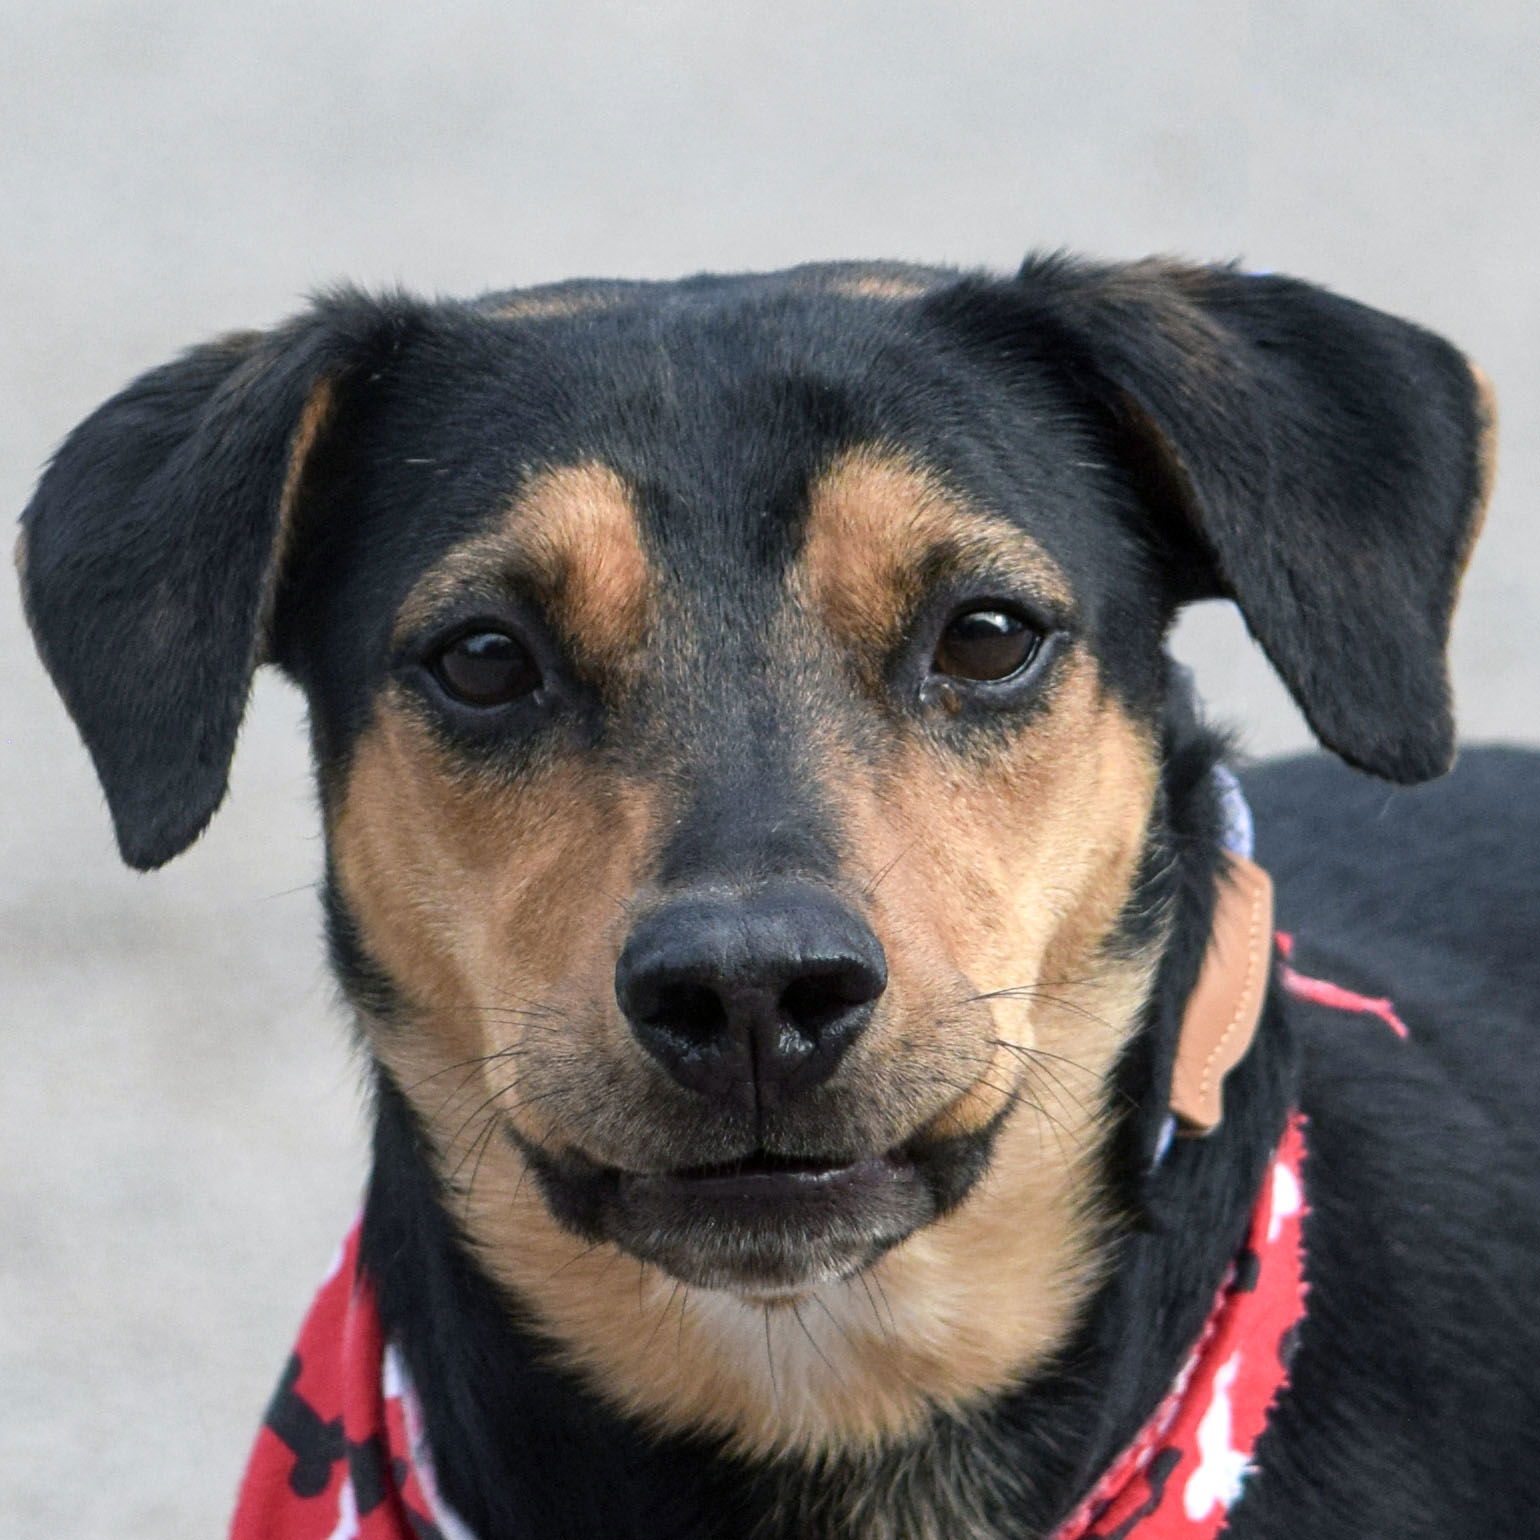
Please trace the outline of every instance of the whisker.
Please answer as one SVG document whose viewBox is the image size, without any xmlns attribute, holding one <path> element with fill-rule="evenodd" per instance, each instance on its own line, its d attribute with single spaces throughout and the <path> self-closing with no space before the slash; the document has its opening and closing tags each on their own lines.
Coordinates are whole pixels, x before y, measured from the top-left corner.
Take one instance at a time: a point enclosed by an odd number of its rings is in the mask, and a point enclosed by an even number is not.
<svg viewBox="0 0 1540 1540">
<path fill-rule="evenodd" d="M 496 1128 L 496 1118 L 488 1118 L 484 1127 L 478 1134 L 471 1147 L 475 1152 L 475 1160 L 470 1180 L 466 1185 L 461 1195 L 461 1223 L 468 1223 L 473 1190 L 485 1153 L 491 1142 Z M 468 1152 L 457 1165 L 452 1182 L 458 1177 L 459 1170 L 472 1152 Z"/>
<path fill-rule="evenodd" d="M 478 1104 L 460 1124 L 447 1142 L 451 1148 L 459 1141 L 474 1120 L 484 1111 L 498 1101 L 518 1084 L 517 1078 L 509 1084 L 495 1091 Z M 451 1179 L 457 1176 L 465 1158 L 464 1156 L 456 1166 Z M 489 1126 L 497 1120 L 495 1115 L 487 1120 Z"/>
<path fill-rule="evenodd" d="M 1047 1065 L 1036 1062 L 1047 1059 L 1067 1065 L 1089 1076 L 1093 1074 L 1088 1067 L 1071 1058 L 1039 1048 L 997 1040 L 1002 1046 L 1028 1060 L 1032 1068 L 1041 1070 L 1063 1094 L 1073 1100 L 1082 1112 L 1089 1114 L 1093 1111 L 1083 1100 L 1070 1091 L 1061 1078 Z M 1136 1101 L 1125 1091 L 1117 1090 L 1116 1094 L 1129 1107 L 1136 1106 Z"/>
<path fill-rule="evenodd" d="M 864 894 L 869 900 L 875 897 L 876 891 L 898 866 L 919 844 L 918 838 L 894 856 L 863 889 Z"/>
<path fill-rule="evenodd" d="M 570 1088 L 564 1085 L 557 1085 L 524 1098 L 487 1119 L 488 1127 L 496 1126 L 505 1117 L 546 1100 L 567 1094 Z M 483 1101 L 459 1126 L 449 1141 L 451 1146 L 459 1141 L 465 1131 L 480 1113 L 516 1088 L 517 1080 L 497 1091 Z M 469 1155 L 468 1151 L 461 1158 L 451 1175 L 451 1182 L 457 1176 Z M 478 1134 L 477 1141 L 483 1136 Z M 473 1140 L 472 1149 L 476 1146 Z"/>
<path fill-rule="evenodd" d="M 824 1313 L 831 1323 L 844 1339 L 849 1347 L 854 1350 L 856 1346 L 855 1340 L 851 1335 L 849 1329 L 830 1308 L 816 1289 L 810 1296 L 812 1300 Z M 850 1281 L 847 1277 L 844 1281 L 847 1287 Z"/>
<path fill-rule="evenodd" d="M 770 1316 L 770 1305 L 763 1305 L 764 1339 L 768 1369 L 772 1391 L 772 1404 L 778 1415 L 781 1403 L 772 1345 L 772 1332 Z"/>
<path fill-rule="evenodd" d="M 680 1293 L 680 1304 L 678 1324 L 676 1334 L 676 1357 L 683 1357 L 683 1338 L 686 1321 L 686 1314 L 690 1292 L 689 1287 L 685 1286 Z"/>
<path fill-rule="evenodd" d="M 877 1308 L 876 1299 L 872 1292 L 866 1271 L 863 1269 L 857 1276 L 861 1282 L 875 1323 L 880 1334 L 890 1343 L 893 1339 L 893 1335 Z M 845 1280 L 848 1286 L 850 1280 Z"/>
<path fill-rule="evenodd" d="M 878 1294 L 888 1315 L 892 1338 L 896 1341 L 897 1335 L 896 1319 L 893 1315 L 892 1308 L 880 1275 L 874 1273 L 871 1279 L 876 1286 Z"/>
<path fill-rule="evenodd" d="M 812 1334 L 801 1314 L 799 1302 L 793 1300 L 791 1305 L 792 1313 L 803 1334 L 819 1358 L 843 1387 L 845 1382 L 843 1376 L 827 1356 Z"/>
<path fill-rule="evenodd" d="M 601 1240 L 593 1242 L 570 1257 L 550 1273 L 545 1280 L 547 1284 L 553 1281 L 568 1268 L 576 1264 L 600 1249 L 607 1243 Z"/>
<path fill-rule="evenodd" d="M 1017 1055 L 1024 1065 L 1027 1073 L 1038 1075 L 1052 1087 L 1061 1102 L 1071 1103 L 1083 1114 L 1088 1114 L 1091 1110 L 1083 1100 L 1050 1065 L 1040 1062 L 1035 1050 L 1023 1045 L 1013 1044 L 1003 1040 L 996 1040 L 998 1045 Z M 1084 1067 L 1071 1060 L 1061 1060 L 1083 1071 Z"/>
<path fill-rule="evenodd" d="M 643 1348 L 643 1357 L 647 1353 L 663 1324 L 683 1284 L 677 1279 L 659 1314 Z"/>
<path fill-rule="evenodd" d="M 455 1086 L 433 1111 L 430 1119 L 435 1123 L 442 1119 L 449 1109 L 465 1091 L 467 1087 L 476 1076 L 476 1071 L 481 1065 L 493 1063 L 505 1057 L 504 1053 L 488 1054 L 477 1060 L 465 1061 L 469 1066 Z M 434 1075 L 427 1078 L 418 1085 L 425 1084 L 438 1076 Z"/>
<path fill-rule="evenodd" d="M 507 1057 L 513 1057 L 515 1050 L 506 1048 L 475 1056 L 448 1064 L 410 1084 L 402 1087 L 403 1092 L 410 1093 L 457 1069 L 469 1069 Z"/>
</svg>

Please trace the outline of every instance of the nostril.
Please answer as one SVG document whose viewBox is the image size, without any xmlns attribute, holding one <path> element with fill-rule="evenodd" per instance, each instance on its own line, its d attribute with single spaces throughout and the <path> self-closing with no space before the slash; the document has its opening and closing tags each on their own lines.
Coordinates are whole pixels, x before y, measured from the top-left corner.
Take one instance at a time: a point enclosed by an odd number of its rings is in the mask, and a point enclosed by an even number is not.
<svg viewBox="0 0 1540 1540">
<path fill-rule="evenodd" d="M 645 997 L 633 1005 L 633 1018 L 639 1025 L 670 1033 L 698 1044 L 709 1043 L 723 1034 L 727 1026 L 727 1010 L 719 994 L 707 985 L 685 981 L 656 984 L 645 992 Z"/>
<path fill-rule="evenodd" d="M 874 933 L 831 895 L 812 888 L 791 886 L 734 897 L 703 896 L 674 900 L 641 919 L 624 945 L 614 971 L 616 1000 L 640 1046 L 678 1083 L 739 1109 L 798 1094 L 830 1078 L 847 1049 L 869 1025 L 872 1005 L 887 984 L 885 959 Z"/>
<path fill-rule="evenodd" d="M 779 998 L 781 1018 L 807 1038 L 816 1039 L 828 1028 L 852 1014 L 855 1008 L 870 1003 L 882 993 L 886 980 L 874 970 L 855 963 L 842 963 L 820 971 L 804 973 L 785 986 Z"/>
</svg>

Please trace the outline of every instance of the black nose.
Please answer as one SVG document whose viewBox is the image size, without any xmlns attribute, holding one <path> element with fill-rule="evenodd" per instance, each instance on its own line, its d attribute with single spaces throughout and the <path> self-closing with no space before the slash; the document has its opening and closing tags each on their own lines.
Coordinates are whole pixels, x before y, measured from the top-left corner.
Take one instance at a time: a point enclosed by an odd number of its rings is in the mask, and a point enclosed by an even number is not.
<svg viewBox="0 0 1540 1540">
<path fill-rule="evenodd" d="M 676 899 L 638 923 L 616 966 L 616 996 L 640 1043 L 681 1085 L 746 1111 L 765 1110 L 826 1080 L 867 1022 L 887 982 L 882 946 L 865 923 L 828 893 L 807 886 L 787 886 L 742 897 L 688 897 Z"/>
</svg>

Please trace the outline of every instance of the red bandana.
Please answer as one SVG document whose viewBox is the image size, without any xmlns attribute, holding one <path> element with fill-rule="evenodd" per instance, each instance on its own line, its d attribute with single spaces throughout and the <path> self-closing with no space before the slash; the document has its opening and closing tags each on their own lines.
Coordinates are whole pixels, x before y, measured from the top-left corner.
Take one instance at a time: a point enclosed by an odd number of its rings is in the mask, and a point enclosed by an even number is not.
<svg viewBox="0 0 1540 1540">
<path fill-rule="evenodd" d="M 1054 1532 L 1052 1540 L 1194 1540 L 1217 1536 L 1240 1493 L 1271 1405 L 1287 1383 L 1287 1364 L 1295 1328 L 1303 1315 L 1305 1290 L 1301 1228 L 1305 1209 L 1302 1170 L 1304 1156 L 1303 1117 L 1293 1115 L 1261 1185 L 1246 1242 L 1221 1287 L 1203 1331 L 1162 1404 L 1078 1508 Z"/>
<path fill-rule="evenodd" d="M 1053 1532 L 1052 1540 L 1207 1540 L 1220 1534 L 1252 1468 L 1252 1457 L 1274 1402 L 1286 1386 L 1295 1329 L 1304 1314 L 1302 1223 L 1306 1211 L 1301 1170 L 1305 1152 L 1302 1115 L 1294 1113 L 1261 1186 L 1246 1243 L 1220 1289 L 1205 1327 L 1166 1399 L 1077 1509 Z M 1388 999 L 1368 997 L 1293 968 L 1293 936 L 1278 932 L 1279 979 L 1286 992 L 1299 1000 L 1339 1011 L 1376 1017 L 1403 1040 L 1410 1034 Z"/>
<path fill-rule="evenodd" d="M 383 1338 L 369 1279 L 359 1271 L 356 1225 L 311 1308 L 246 1470 L 231 1540 L 475 1540 L 438 1494 L 416 1395 L 400 1355 Z M 1223 1283 L 1202 1333 L 1161 1407 L 1051 1540 L 1208 1540 L 1219 1533 L 1243 1486 L 1270 1407 L 1287 1382 L 1288 1346 L 1305 1307 L 1302 1248 L 1304 1119 L 1294 1114 L 1260 1188 L 1246 1244 Z M 1376 1016 L 1404 1033 L 1388 1002 L 1367 999 L 1285 968 L 1281 976 L 1288 992 L 1314 1003 Z"/>
<path fill-rule="evenodd" d="M 249 1461 L 231 1531 L 231 1540 L 475 1540 L 470 1531 L 439 1498 L 415 1391 L 397 1350 L 384 1341 L 369 1279 L 359 1270 L 359 1229 L 355 1223 L 308 1314 Z"/>
</svg>

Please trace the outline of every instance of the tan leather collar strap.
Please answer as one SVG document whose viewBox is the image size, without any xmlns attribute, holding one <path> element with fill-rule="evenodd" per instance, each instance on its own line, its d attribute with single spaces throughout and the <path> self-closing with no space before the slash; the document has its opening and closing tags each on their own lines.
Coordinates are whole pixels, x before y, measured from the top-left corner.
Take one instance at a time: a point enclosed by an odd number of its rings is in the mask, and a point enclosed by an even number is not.
<svg viewBox="0 0 1540 1540">
<path fill-rule="evenodd" d="M 1182 1134 L 1198 1136 L 1209 1134 L 1221 1121 L 1223 1078 L 1246 1054 L 1259 1024 L 1269 976 L 1273 945 L 1273 888 L 1267 872 L 1243 855 L 1228 853 L 1228 870 L 1222 872 L 1208 949 L 1183 1018 L 1172 1075 L 1170 1106 Z"/>
</svg>

